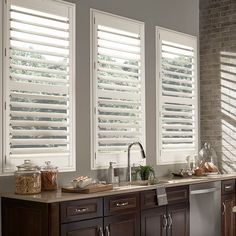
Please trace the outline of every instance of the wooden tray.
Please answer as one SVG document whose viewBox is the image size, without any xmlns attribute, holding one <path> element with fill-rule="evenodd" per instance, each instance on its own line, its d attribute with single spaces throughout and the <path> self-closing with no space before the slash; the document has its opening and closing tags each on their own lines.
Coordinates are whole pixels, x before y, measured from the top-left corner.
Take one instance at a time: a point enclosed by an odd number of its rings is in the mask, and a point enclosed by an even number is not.
<svg viewBox="0 0 236 236">
<path fill-rule="evenodd" d="M 105 191 L 111 190 L 113 189 L 113 185 L 111 184 L 92 184 L 94 185 L 90 185 L 82 189 L 78 188 L 68 187 L 64 187 L 62 188 L 62 192 L 71 193 L 79 193 L 88 194 L 100 192 Z"/>
</svg>

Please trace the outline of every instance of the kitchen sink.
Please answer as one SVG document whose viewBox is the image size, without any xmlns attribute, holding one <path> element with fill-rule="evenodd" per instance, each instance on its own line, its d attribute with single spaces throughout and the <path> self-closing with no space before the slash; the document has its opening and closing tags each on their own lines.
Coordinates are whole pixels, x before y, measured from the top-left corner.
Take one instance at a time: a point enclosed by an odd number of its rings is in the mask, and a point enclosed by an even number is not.
<svg viewBox="0 0 236 236">
<path fill-rule="evenodd" d="M 169 181 L 159 180 L 161 181 L 157 181 L 154 183 L 149 182 L 151 181 L 132 181 L 131 183 L 129 182 L 122 182 L 117 185 L 118 186 L 114 185 L 113 189 L 116 190 L 130 189 L 141 188 L 147 186 L 161 184 L 169 183 Z"/>
</svg>

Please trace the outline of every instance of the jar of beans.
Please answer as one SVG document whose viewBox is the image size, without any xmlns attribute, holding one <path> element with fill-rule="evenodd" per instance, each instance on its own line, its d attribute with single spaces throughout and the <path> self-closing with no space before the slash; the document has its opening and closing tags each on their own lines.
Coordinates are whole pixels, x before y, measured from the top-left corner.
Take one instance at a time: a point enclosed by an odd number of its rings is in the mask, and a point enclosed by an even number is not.
<svg viewBox="0 0 236 236">
<path fill-rule="evenodd" d="M 52 165 L 50 161 L 46 161 L 44 166 L 41 167 L 41 176 L 42 186 L 42 190 L 46 191 L 51 190 L 57 190 L 58 188 L 58 169 L 57 167 Z"/>
<path fill-rule="evenodd" d="M 41 174 L 38 166 L 34 165 L 30 160 L 26 160 L 25 159 L 24 164 L 17 166 L 18 169 L 17 170 L 15 173 L 15 193 L 18 194 L 36 194 L 41 192 Z"/>
</svg>

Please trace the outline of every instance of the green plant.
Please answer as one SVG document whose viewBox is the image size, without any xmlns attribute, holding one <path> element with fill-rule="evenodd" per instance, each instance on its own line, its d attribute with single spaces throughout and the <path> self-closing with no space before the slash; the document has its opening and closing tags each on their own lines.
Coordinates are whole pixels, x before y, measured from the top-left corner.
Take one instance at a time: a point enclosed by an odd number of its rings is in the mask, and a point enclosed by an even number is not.
<svg viewBox="0 0 236 236">
<path fill-rule="evenodd" d="M 141 178 L 141 180 L 148 180 L 151 176 L 155 177 L 155 173 L 153 167 L 146 165 L 148 166 L 143 166 L 141 165 L 137 168 L 136 173 L 136 177 L 138 173 L 139 174 Z"/>
</svg>

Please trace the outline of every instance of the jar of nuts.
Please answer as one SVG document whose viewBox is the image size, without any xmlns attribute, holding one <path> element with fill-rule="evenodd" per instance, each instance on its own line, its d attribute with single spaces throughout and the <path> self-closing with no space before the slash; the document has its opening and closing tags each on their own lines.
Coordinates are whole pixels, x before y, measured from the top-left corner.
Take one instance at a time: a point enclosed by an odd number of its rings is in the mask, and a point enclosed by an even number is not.
<svg viewBox="0 0 236 236">
<path fill-rule="evenodd" d="M 58 188 L 58 168 L 52 165 L 50 161 L 46 161 L 44 166 L 41 167 L 41 176 L 42 186 L 42 190 L 57 190 Z"/>
<path fill-rule="evenodd" d="M 25 159 L 24 164 L 17 166 L 18 170 L 15 173 L 15 193 L 18 194 L 36 194 L 41 192 L 41 173 L 38 167 L 39 166 L 34 165 L 30 160 L 26 160 Z"/>
</svg>

